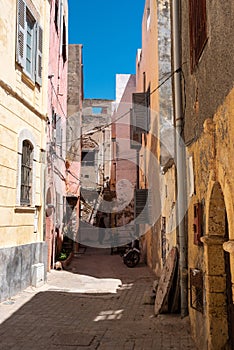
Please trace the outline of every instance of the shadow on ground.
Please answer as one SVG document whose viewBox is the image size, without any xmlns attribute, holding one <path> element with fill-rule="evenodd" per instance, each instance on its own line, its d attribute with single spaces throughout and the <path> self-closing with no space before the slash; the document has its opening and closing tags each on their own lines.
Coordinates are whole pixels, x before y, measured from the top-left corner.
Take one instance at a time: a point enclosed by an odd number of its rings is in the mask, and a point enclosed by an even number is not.
<svg viewBox="0 0 234 350">
<path fill-rule="evenodd" d="M 143 305 L 143 292 L 151 290 L 154 276 L 148 268 L 142 264 L 136 268 L 130 269 L 123 265 L 121 259 L 118 255 L 111 256 L 109 251 L 96 251 L 90 250 L 74 259 L 69 269 L 75 274 L 91 275 L 97 278 L 117 278 L 122 280 L 122 285 L 116 294 L 96 294 L 92 295 L 51 291 L 41 292 L 36 295 L 16 312 L 0 326 L 0 350 L 32 349 L 38 350 L 46 349 L 51 350 L 96 349 L 100 350 L 143 349 L 163 350 L 174 349 L 196 349 L 189 334 L 188 319 L 181 320 L 178 315 L 162 315 L 153 318 L 153 305 Z M 61 287 L 67 288 L 67 280 L 60 280 Z"/>
</svg>

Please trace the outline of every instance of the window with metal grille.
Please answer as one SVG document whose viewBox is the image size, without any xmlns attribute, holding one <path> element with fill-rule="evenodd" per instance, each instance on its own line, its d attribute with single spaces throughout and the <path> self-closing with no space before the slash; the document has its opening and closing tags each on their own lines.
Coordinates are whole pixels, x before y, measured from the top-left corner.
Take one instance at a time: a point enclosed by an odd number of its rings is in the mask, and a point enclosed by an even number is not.
<svg viewBox="0 0 234 350">
<path fill-rule="evenodd" d="M 31 143 L 27 140 L 25 140 L 24 139 L 22 148 L 21 165 L 21 187 L 20 204 L 23 205 L 30 205 L 31 203 L 31 198 L 32 178 L 32 172 L 33 152 L 33 147 Z"/>
<path fill-rule="evenodd" d="M 189 0 L 190 26 L 190 49 L 191 65 L 191 69 L 192 73 L 194 69 L 198 63 L 204 48 L 207 41 L 207 25 L 206 4 L 206 0 Z"/>
<path fill-rule="evenodd" d="M 194 309 L 202 313 L 203 313 L 203 273 L 201 270 L 197 269 L 190 269 L 190 306 Z"/>
</svg>

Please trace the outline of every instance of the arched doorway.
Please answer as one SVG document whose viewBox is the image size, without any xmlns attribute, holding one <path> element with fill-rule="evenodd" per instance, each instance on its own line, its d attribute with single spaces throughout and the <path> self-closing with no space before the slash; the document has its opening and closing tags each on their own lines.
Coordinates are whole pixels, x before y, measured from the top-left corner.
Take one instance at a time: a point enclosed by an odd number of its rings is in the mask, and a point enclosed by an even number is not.
<svg viewBox="0 0 234 350">
<path fill-rule="evenodd" d="M 210 197 L 208 211 L 208 223 L 207 227 L 208 231 L 208 235 L 202 238 L 204 245 L 204 255 L 206 268 L 205 277 L 206 301 L 206 311 L 208 342 L 208 349 L 233 349 L 233 316 L 232 289 L 230 266 L 230 258 L 229 253 L 225 252 L 223 248 L 223 243 L 229 239 L 228 222 L 223 192 L 220 184 L 217 181 L 213 186 Z"/>
</svg>

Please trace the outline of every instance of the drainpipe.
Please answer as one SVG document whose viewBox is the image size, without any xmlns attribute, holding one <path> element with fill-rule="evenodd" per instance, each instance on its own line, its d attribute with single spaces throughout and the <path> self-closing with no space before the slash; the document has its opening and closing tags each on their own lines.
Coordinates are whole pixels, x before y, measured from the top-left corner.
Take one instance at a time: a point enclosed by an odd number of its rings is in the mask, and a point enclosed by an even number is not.
<svg viewBox="0 0 234 350">
<path fill-rule="evenodd" d="M 181 136 L 183 131 L 183 118 L 182 97 L 181 74 L 181 60 L 180 25 L 180 0 L 172 0 L 172 25 L 173 47 L 173 71 L 179 70 L 174 76 L 174 103 L 175 117 L 174 121 L 175 131 L 175 145 L 177 176 L 177 225 L 179 245 L 179 260 L 180 282 L 181 310 L 181 317 L 188 315 L 188 286 L 187 281 L 188 277 L 187 264 L 187 240 L 185 228 L 186 198 L 186 179 L 185 156 L 185 146 Z"/>
</svg>

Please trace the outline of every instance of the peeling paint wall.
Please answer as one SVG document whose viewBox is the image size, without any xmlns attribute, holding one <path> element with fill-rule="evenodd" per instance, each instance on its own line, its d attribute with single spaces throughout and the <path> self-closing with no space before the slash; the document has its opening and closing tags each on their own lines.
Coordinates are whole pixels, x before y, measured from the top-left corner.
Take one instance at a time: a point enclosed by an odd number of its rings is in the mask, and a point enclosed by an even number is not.
<svg viewBox="0 0 234 350">
<path fill-rule="evenodd" d="M 234 224 L 233 217 L 233 195 L 234 186 L 232 165 L 233 163 L 233 143 L 229 141 L 234 137 L 233 119 L 234 101 L 234 90 L 232 90 L 223 103 L 218 109 L 213 118 L 205 121 L 203 132 L 198 141 L 189 147 L 189 154 L 193 156 L 195 185 L 195 192 L 190 201 L 188 211 L 188 227 L 189 247 L 188 245 L 189 268 L 197 268 L 203 270 L 205 287 L 204 292 L 204 303 L 205 310 L 203 315 L 191 309 L 190 315 L 193 333 L 195 338 L 199 339 L 199 345 L 204 347 L 208 343 L 207 348 L 212 349 L 215 343 L 218 349 L 226 344 L 228 339 L 226 286 L 224 253 L 223 244 L 225 240 L 233 240 L 234 238 L 232 233 Z M 193 205 L 198 202 L 202 203 L 202 241 L 202 246 L 194 246 L 193 235 L 194 212 Z M 216 242 L 214 246 L 206 240 L 206 237 L 218 236 L 221 235 L 220 243 Z M 214 198 L 213 189 L 216 183 L 220 185 L 221 194 Z M 228 228 L 228 232 L 225 231 L 225 210 L 227 214 Z M 210 279 L 213 276 L 214 283 L 211 292 Z M 233 256 L 231 256 L 231 269 L 233 272 Z M 200 325 L 205 323 L 207 325 L 204 330 Z M 228 128 L 224 135 L 223 131 L 226 127 Z M 216 247 L 216 251 L 212 251 L 212 247 Z M 222 284 L 226 288 L 220 289 Z M 219 201 L 223 196 L 223 202 Z M 215 323 L 215 328 L 211 329 Z M 224 237 L 227 232 L 228 236 Z"/>
<path fill-rule="evenodd" d="M 233 253 L 230 254 L 224 251 L 224 242 L 228 241 L 232 246 L 233 234 L 233 195 L 234 191 L 233 170 L 233 148 L 234 126 L 233 122 L 234 100 L 233 80 L 234 68 L 231 64 L 234 52 L 234 46 L 230 45 L 234 33 L 233 22 L 234 4 L 230 1 L 223 3 L 215 0 L 211 2 L 206 1 L 207 29 L 208 39 L 198 63 L 191 74 L 190 58 L 189 17 L 189 2 L 182 2 L 181 16 L 182 24 L 182 56 L 184 79 L 183 83 L 184 89 L 183 104 L 186 104 L 184 134 L 188 155 L 192 156 L 194 176 L 194 191 L 188 195 L 188 268 L 202 270 L 203 278 L 202 297 L 203 313 L 192 307 L 189 299 L 189 310 L 193 336 L 199 348 L 206 349 L 219 349 L 233 347 L 228 343 L 232 332 L 230 331 L 231 319 L 228 312 L 233 308 L 233 296 L 230 304 L 228 304 L 228 294 L 233 295 L 233 287 L 229 278 L 228 267 L 231 271 L 231 280 L 234 281 L 234 266 Z M 195 203 L 200 203 L 202 208 L 201 223 L 202 236 L 200 245 L 194 244 L 194 207 Z M 190 186 L 191 175 L 188 170 L 188 185 Z"/>
<path fill-rule="evenodd" d="M 159 84 L 171 74 L 171 50 L 170 5 L 168 1 L 155 1 L 146 0 L 142 24 L 142 49 L 138 50 L 137 61 L 137 91 L 142 92 L 150 89 L 150 116 L 151 120 L 150 133 L 142 136 L 142 148 L 140 152 L 140 188 L 149 188 L 152 195 L 153 223 L 152 227 L 140 227 L 141 232 L 146 232 L 143 241 L 143 254 L 150 267 L 159 275 L 163 266 L 162 255 L 162 208 L 167 222 L 176 219 L 167 207 L 171 207 L 174 200 L 174 195 L 165 201 L 165 193 L 161 194 L 161 190 L 167 185 L 170 191 L 174 192 L 174 182 L 175 176 L 174 171 L 169 171 L 168 176 L 160 177 L 161 169 L 174 155 L 174 139 L 172 101 L 172 87 L 170 79 L 158 89 Z M 176 240 L 174 229 L 171 237 L 170 235 L 170 247 Z"/>
<path fill-rule="evenodd" d="M 106 179 L 110 179 L 111 155 L 111 126 L 107 126 L 102 130 L 98 131 L 94 129 L 102 127 L 111 122 L 112 106 L 113 100 L 95 99 L 84 99 L 83 105 L 82 118 L 82 151 L 95 150 L 95 166 L 85 166 L 85 158 L 81 171 L 82 188 L 100 189 Z M 97 132 L 86 136 L 87 133 L 92 130 Z"/>
</svg>

